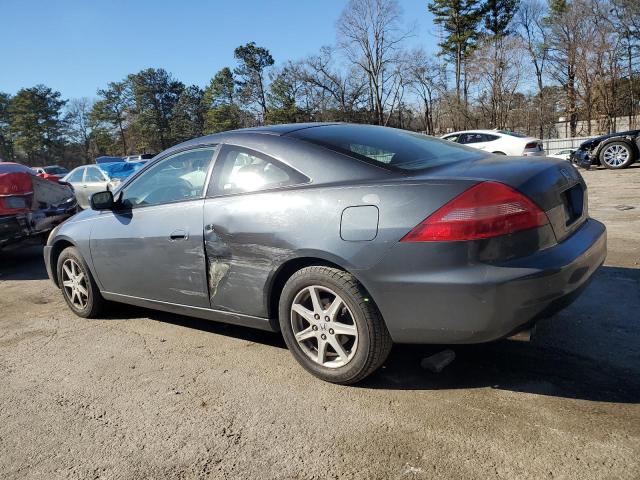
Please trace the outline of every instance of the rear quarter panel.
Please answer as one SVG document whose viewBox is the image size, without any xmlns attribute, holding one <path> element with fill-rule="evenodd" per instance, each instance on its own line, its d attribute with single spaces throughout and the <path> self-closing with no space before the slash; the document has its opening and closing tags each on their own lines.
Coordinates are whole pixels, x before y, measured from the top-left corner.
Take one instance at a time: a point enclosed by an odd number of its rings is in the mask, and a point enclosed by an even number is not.
<svg viewBox="0 0 640 480">
<path fill-rule="evenodd" d="M 400 240 L 407 232 L 440 206 L 472 185 L 475 181 L 436 181 L 429 184 L 408 181 L 399 183 L 385 182 L 354 186 L 347 185 L 323 187 L 308 186 L 289 190 L 211 198 L 205 202 L 204 220 L 214 231 L 205 232 L 205 238 L 211 306 L 215 309 L 266 317 L 268 313 L 270 282 L 280 267 L 289 260 L 309 257 L 322 259 L 336 264 L 353 273 L 367 287 L 367 276 L 359 274 L 379 262 L 389 248 Z M 379 211 L 377 235 L 372 240 L 354 241 L 343 240 L 340 233 L 341 217 L 347 207 L 374 205 Z"/>
</svg>

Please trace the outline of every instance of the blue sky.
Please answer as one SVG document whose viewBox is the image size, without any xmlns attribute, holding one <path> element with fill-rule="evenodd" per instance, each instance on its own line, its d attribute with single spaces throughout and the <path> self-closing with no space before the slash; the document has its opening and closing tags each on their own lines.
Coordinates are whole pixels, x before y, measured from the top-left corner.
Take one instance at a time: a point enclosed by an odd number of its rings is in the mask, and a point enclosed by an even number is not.
<svg viewBox="0 0 640 480">
<path fill-rule="evenodd" d="M 170 1 L 166 0 L 0 0 L 0 39 L 2 43 L 2 60 L 0 64 L 0 90 L 13 94 L 21 88 L 42 83 L 61 92 L 64 98 L 95 97 L 96 89 L 147 67 L 165 68 L 186 84 L 205 86 L 216 71 L 225 66 L 234 66 L 233 49 L 251 40 L 269 49 L 277 63 L 315 53 L 321 46 L 336 43 L 335 24 L 347 0 L 237 0 L 233 1 L 195 0 Z M 432 18 L 426 8 L 426 0 L 400 0 L 406 23 L 416 25 L 416 36 L 409 42 L 431 51 L 436 50 Z"/>
</svg>

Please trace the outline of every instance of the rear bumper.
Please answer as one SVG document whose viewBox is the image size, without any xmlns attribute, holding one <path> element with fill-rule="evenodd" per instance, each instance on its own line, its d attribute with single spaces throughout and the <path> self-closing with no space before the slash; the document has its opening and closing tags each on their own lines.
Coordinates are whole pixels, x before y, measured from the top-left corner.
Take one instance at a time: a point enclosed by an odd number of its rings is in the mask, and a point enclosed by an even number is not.
<svg viewBox="0 0 640 480">
<path fill-rule="evenodd" d="M 380 265 L 363 275 L 363 281 L 380 309 L 393 340 L 400 343 L 481 343 L 505 337 L 531 325 L 538 319 L 552 314 L 565 307 L 577 298 L 606 257 L 606 230 L 603 224 L 589 218 L 579 229 L 561 243 L 532 255 L 498 263 L 482 263 L 468 264 L 452 268 L 433 267 L 422 259 L 420 244 L 398 244 Z"/>
<path fill-rule="evenodd" d="M 547 155 L 545 151 L 543 150 L 539 151 L 524 151 L 522 156 L 538 156 L 543 157 Z"/>
</svg>

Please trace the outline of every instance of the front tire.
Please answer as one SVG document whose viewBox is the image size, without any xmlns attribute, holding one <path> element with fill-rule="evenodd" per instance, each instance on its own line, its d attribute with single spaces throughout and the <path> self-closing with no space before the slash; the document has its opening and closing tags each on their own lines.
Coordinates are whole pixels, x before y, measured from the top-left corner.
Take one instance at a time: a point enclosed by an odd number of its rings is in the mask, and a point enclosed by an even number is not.
<svg viewBox="0 0 640 480">
<path fill-rule="evenodd" d="M 105 305 L 105 301 L 101 295 L 90 271 L 77 248 L 73 247 L 68 247 L 61 252 L 58 258 L 57 265 L 57 277 L 65 300 L 71 310 L 77 315 L 84 318 L 96 318 L 103 312 Z"/>
<path fill-rule="evenodd" d="M 299 270 L 285 284 L 279 301 L 279 320 L 284 339 L 293 356 L 305 369 L 318 378 L 329 382 L 346 385 L 358 382 L 379 368 L 386 359 L 392 347 L 392 341 L 379 311 L 360 283 L 350 274 L 339 269 L 322 266 L 311 266 Z"/>
<path fill-rule="evenodd" d="M 635 160 L 635 152 L 629 143 L 622 141 L 615 141 L 605 145 L 602 149 L 599 155 L 600 163 L 608 169 L 624 169 L 631 165 Z"/>
</svg>

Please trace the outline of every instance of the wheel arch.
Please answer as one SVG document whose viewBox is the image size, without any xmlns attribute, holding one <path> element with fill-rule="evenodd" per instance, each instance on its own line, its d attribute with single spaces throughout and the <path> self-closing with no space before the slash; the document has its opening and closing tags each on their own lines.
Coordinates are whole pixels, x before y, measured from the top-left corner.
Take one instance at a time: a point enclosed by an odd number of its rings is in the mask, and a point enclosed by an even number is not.
<svg viewBox="0 0 640 480">
<path fill-rule="evenodd" d="M 76 247 L 78 246 L 67 237 L 61 237 L 54 241 L 49 259 L 50 265 L 50 270 L 52 274 L 55 285 L 60 289 L 60 285 L 58 277 L 57 266 L 58 259 L 63 250 L 69 247 Z"/>
<path fill-rule="evenodd" d="M 306 267 L 313 266 L 325 266 L 340 269 L 354 276 L 366 291 L 368 290 L 359 277 L 351 269 L 346 266 L 346 262 L 336 258 L 326 256 L 319 253 L 314 253 L 289 259 L 282 264 L 272 275 L 268 282 L 266 290 L 266 300 L 267 316 L 275 327 L 279 330 L 278 321 L 278 306 L 281 294 L 285 284 L 290 277 L 296 272 Z"/>
<path fill-rule="evenodd" d="M 637 142 L 640 141 L 640 137 L 637 137 L 635 142 L 627 136 L 622 135 L 609 138 L 604 140 L 598 144 L 595 155 L 594 155 L 597 160 L 598 164 L 602 164 L 601 159 L 601 154 L 603 149 L 609 144 L 615 142 L 622 142 L 626 143 L 630 147 L 635 157 L 634 163 L 640 156 L 640 148 Z"/>
</svg>

